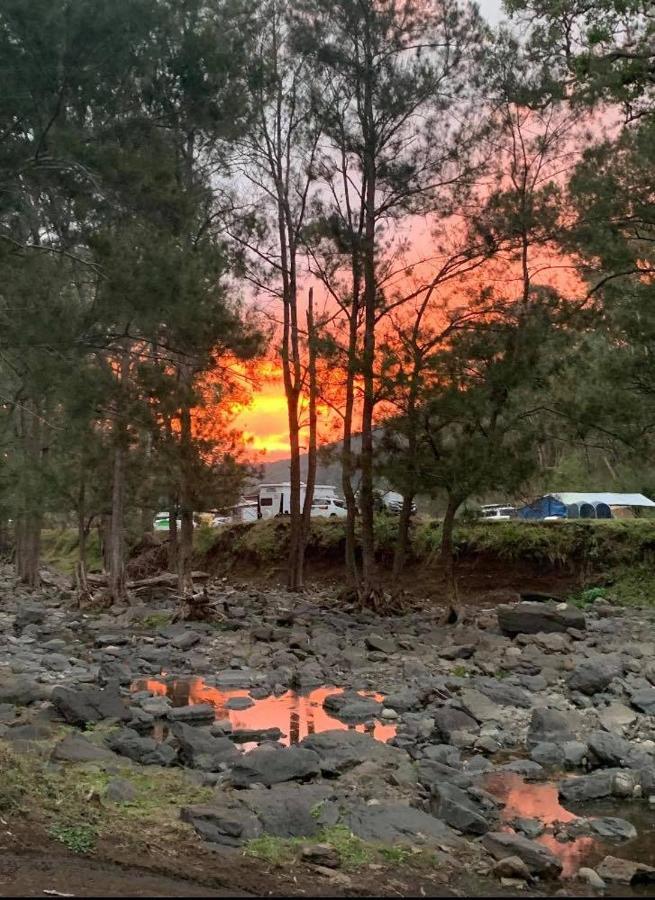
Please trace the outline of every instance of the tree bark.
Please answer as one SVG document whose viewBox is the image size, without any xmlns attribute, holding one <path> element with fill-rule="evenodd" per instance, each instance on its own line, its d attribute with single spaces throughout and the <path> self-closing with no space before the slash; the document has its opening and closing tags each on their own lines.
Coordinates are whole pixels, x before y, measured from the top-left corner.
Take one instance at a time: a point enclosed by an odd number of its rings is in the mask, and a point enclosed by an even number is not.
<svg viewBox="0 0 655 900">
<path fill-rule="evenodd" d="M 120 604 L 127 600 L 125 569 L 124 508 L 125 482 L 125 457 L 126 453 L 121 423 L 116 423 L 117 437 L 114 449 L 112 490 L 112 508 L 108 549 L 109 565 L 109 594 L 114 604 Z"/>
<path fill-rule="evenodd" d="M 457 618 L 457 595 L 456 572 L 453 539 L 453 532 L 456 513 L 462 501 L 453 495 L 449 495 L 442 526 L 441 551 L 441 559 L 445 574 L 447 597 L 451 611 Z"/>
<path fill-rule="evenodd" d="M 392 578 L 395 585 L 397 583 L 404 569 L 409 545 L 409 533 L 411 522 L 412 510 L 414 495 L 408 493 L 403 498 L 403 503 L 399 519 L 397 541 L 395 546 L 392 573 Z"/>
<path fill-rule="evenodd" d="M 177 517 L 177 503 L 170 503 L 169 508 L 168 553 L 168 567 L 170 572 L 177 572 L 178 554 L 179 544 L 178 540 Z"/>
<path fill-rule="evenodd" d="M 318 388 L 316 362 L 316 336 L 313 303 L 313 288 L 309 288 L 307 321 L 308 385 L 308 411 L 309 419 L 307 461 L 307 472 L 305 496 L 302 514 L 302 529 L 297 558 L 298 578 L 299 583 L 304 584 L 304 573 L 306 550 L 311 528 L 311 513 L 316 479 L 317 459 L 317 406 Z"/>
<path fill-rule="evenodd" d="M 193 473 L 192 462 L 193 446 L 192 425 L 190 404 L 186 395 L 183 399 L 180 415 L 180 458 L 181 462 L 180 497 L 180 516 L 181 522 L 178 551 L 178 580 L 179 592 L 183 595 L 187 595 L 193 592 L 193 585 L 191 576 L 193 549 L 193 487 L 192 483 Z M 182 376 L 185 387 L 189 387 L 190 373 L 184 370 Z"/>
<path fill-rule="evenodd" d="M 366 187 L 364 257 L 363 263 L 364 285 L 364 328 L 363 377 L 363 398 L 361 434 L 361 478 L 360 493 L 362 545 L 362 593 L 366 598 L 373 588 L 375 561 L 374 529 L 373 466 L 373 416 L 375 400 L 374 391 L 376 300 L 377 289 L 376 276 L 376 144 L 372 89 L 371 82 L 374 76 L 370 51 L 367 46 L 366 67 L 364 90 L 364 153 L 363 166 Z"/>
</svg>

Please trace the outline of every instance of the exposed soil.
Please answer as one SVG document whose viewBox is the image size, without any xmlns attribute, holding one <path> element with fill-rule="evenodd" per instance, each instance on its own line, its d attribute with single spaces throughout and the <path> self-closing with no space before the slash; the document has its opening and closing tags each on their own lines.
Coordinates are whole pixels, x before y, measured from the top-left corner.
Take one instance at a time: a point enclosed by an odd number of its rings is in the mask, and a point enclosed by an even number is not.
<svg viewBox="0 0 655 900">
<path fill-rule="evenodd" d="M 333 876 L 319 874 L 315 868 L 299 864 L 281 867 L 243 856 L 239 851 L 209 850 L 207 845 L 191 839 L 175 848 L 153 848 L 153 854 L 135 854 L 123 845 L 102 841 L 91 858 L 70 853 L 31 827 L 11 822 L 11 832 L 4 831 L 0 854 L 0 897 L 43 897 L 48 892 L 85 897 L 259 897 L 311 896 L 315 897 L 392 896 L 454 897 L 467 895 L 477 886 L 479 896 L 480 886 L 473 875 L 454 886 L 447 871 L 418 872 L 410 866 L 372 866 L 350 872 L 335 871 Z M 499 887 L 490 893 L 487 879 L 484 893 L 488 896 L 513 896 L 512 892 Z M 529 891 L 522 891 L 522 896 L 538 896 Z"/>
<path fill-rule="evenodd" d="M 584 581 L 582 575 L 569 567 L 526 561 L 505 561 L 481 554 L 458 561 L 457 578 L 459 598 L 468 605 L 486 607 L 516 599 L 517 592 L 539 592 L 565 598 L 580 589 Z M 416 600 L 428 600 L 438 605 L 447 605 L 445 576 L 439 562 L 425 562 L 408 566 L 398 586 Z M 246 563 L 239 565 L 238 571 L 232 570 L 232 577 L 257 587 L 285 586 L 286 567 L 283 560 L 279 565 L 264 566 Z M 345 567 L 338 560 L 308 560 L 306 577 L 308 588 L 342 587 L 346 576 Z M 390 580 L 390 572 L 380 567 L 379 578 L 383 585 Z"/>
</svg>

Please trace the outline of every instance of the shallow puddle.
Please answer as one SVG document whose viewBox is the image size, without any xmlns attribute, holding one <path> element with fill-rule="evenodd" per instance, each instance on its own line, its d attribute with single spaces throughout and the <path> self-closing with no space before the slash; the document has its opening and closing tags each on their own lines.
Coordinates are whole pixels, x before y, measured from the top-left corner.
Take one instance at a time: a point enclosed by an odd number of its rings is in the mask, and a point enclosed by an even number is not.
<svg viewBox="0 0 655 900">
<path fill-rule="evenodd" d="M 579 818 L 593 818 L 603 816 L 611 816 L 625 819 L 634 825 L 638 833 L 635 839 L 619 843 L 603 841 L 594 836 L 582 836 L 562 843 L 552 834 L 543 834 L 535 840 L 548 847 L 560 860 L 563 866 L 563 877 L 572 877 L 581 866 L 595 866 L 606 854 L 655 866 L 655 813 L 643 800 L 625 801 L 599 801 L 580 806 L 576 814 L 559 803 L 557 782 L 529 783 L 515 773 L 495 773 L 486 777 L 484 786 L 492 795 L 505 804 L 502 814 L 503 828 L 511 831 L 510 822 L 519 817 L 539 819 L 548 829 L 556 823 L 571 822 Z M 642 893 L 631 888 L 630 893 Z"/>
<path fill-rule="evenodd" d="M 253 706 L 243 710 L 226 709 L 227 702 L 234 697 L 250 697 L 247 689 L 224 690 L 206 685 L 202 678 L 188 678 L 169 681 L 155 679 L 139 680 L 133 686 L 135 690 L 147 690 L 155 694 L 168 696 L 175 707 L 199 704 L 210 704 L 214 707 L 216 720 L 229 719 L 234 730 L 259 730 L 277 727 L 284 733 L 280 742 L 286 745 L 297 743 L 307 735 L 333 729 L 354 730 L 367 733 L 376 739 L 385 742 L 396 734 L 396 725 L 376 723 L 368 725 L 357 725 L 347 724 L 332 716 L 323 708 L 323 702 L 328 695 L 343 693 L 343 689 L 324 685 L 302 695 L 291 690 L 278 697 L 273 696 L 253 701 Z M 381 701 L 383 695 L 367 692 L 360 693 Z M 243 749 L 248 749 L 255 744 L 242 744 Z"/>
</svg>

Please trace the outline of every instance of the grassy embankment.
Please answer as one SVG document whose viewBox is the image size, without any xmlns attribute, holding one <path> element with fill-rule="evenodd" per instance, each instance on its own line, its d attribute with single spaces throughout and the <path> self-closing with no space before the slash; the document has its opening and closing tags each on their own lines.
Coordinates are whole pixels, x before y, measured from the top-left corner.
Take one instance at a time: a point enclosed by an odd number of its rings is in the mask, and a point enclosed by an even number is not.
<svg viewBox="0 0 655 900">
<path fill-rule="evenodd" d="M 636 605 L 655 602 L 655 519 L 601 521 L 461 523 L 456 526 L 454 541 L 459 564 L 463 577 L 468 567 L 479 573 L 498 572 L 504 585 L 512 571 L 565 576 L 568 593 L 580 604 L 594 598 L 600 585 L 608 596 L 623 604 Z M 200 568 L 246 580 L 254 573 L 274 578 L 284 569 L 288 544 L 288 521 L 277 519 L 216 529 L 201 527 L 195 531 L 196 563 Z M 336 520 L 313 520 L 307 554 L 309 577 L 341 577 L 345 540 L 343 523 Z M 416 522 L 412 531 L 409 566 L 412 576 L 438 573 L 441 530 L 439 520 Z M 45 562 L 68 575 L 74 571 L 77 549 L 76 533 L 71 529 L 57 530 L 44 531 L 43 551 Z M 382 515 L 376 521 L 376 549 L 378 562 L 383 572 L 390 568 L 398 520 Z M 97 536 L 91 535 L 89 550 L 89 564 L 92 571 L 101 568 Z"/>
<path fill-rule="evenodd" d="M 472 566 L 482 572 L 486 567 L 510 572 L 519 568 L 570 575 L 575 588 L 570 591 L 576 602 L 585 603 L 597 596 L 597 587 L 602 585 L 605 594 L 621 603 L 633 605 L 655 602 L 655 519 L 632 520 L 544 522 L 462 523 L 456 527 L 454 541 L 459 564 L 462 570 Z M 196 536 L 199 563 L 214 571 L 244 576 L 250 567 L 273 572 L 284 565 L 287 550 L 288 524 L 285 520 L 271 520 L 214 531 L 200 528 Z M 344 530 L 341 522 L 314 520 L 307 552 L 309 573 L 342 563 L 344 550 Z M 441 530 L 439 521 L 417 522 L 413 529 L 409 565 L 413 572 L 438 571 Z M 381 516 L 376 522 L 376 551 L 379 564 L 384 571 L 391 563 L 398 520 Z"/>
</svg>

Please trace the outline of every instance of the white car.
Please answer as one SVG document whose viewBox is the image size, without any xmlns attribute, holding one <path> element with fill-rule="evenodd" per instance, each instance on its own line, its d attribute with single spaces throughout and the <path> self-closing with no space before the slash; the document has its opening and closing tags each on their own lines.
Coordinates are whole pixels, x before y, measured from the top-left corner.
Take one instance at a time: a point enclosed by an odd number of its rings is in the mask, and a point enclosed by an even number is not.
<svg viewBox="0 0 655 900">
<path fill-rule="evenodd" d="M 488 522 L 501 521 L 508 521 L 516 517 L 516 508 L 508 506 L 504 507 L 500 506 L 495 506 L 491 507 L 483 507 L 481 517 L 482 521 Z"/>
<path fill-rule="evenodd" d="M 316 517 L 323 516 L 341 518 L 347 518 L 347 511 L 345 501 L 332 497 L 330 498 L 318 498 L 313 501 L 311 508 L 311 516 Z"/>
</svg>

